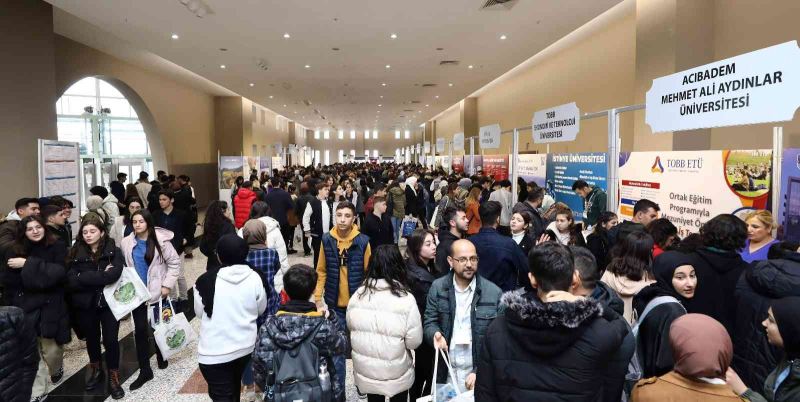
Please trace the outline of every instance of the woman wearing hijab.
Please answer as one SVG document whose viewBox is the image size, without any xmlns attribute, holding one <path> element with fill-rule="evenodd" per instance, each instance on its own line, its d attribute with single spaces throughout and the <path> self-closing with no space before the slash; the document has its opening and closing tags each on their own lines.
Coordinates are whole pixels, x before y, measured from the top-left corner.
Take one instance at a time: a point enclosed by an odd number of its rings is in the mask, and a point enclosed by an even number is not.
<svg viewBox="0 0 800 402">
<path fill-rule="evenodd" d="M 418 204 L 419 204 L 417 191 L 416 188 L 417 179 L 416 176 L 411 176 L 406 179 L 405 196 L 406 201 L 405 206 L 405 211 L 406 215 L 410 215 L 414 217 L 419 217 Z"/>
<path fill-rule="evenodd" d="M 638 319 L 634 328 L 634 334 L 637 338 L 637 354 L 641 365 L 644 378 L 664 375 L 673 369 L 674 360 L 670 340 L 670 326 L 677 319 L 686 314 L 685 302 L 693 297 L 697 286 L 697 280 L 690 256 L 676 251 L 668 251 L 663 253 L 654 261 L 653 270 L 656 282 L 644 288 L 634 296 L 633 303 Z"/>
<path fill-rule="evenodd" d="M 786 354 L 777 366 L 768 376 L 764 384 L 764 392 L 760 394 L 747 387 L 733 369 L 729 369 L 727 375 L 727 381 L 735 392 L 745 399 L 754 402 L 787 402 L 800 400 L 800 297 L 793 296 L 780 299 L 774 302 L 762 324 L 765 328 L 770 344 L 783 349 Z"/>
<path fill-rule="evenodd" d="M 668 336 L 675 362 L 673 370 L 657 378 L 642 379 L 634 388 L 631 400 L 637 402 L 648 402 L 653 401 L 666 402 L 670 401 L 691 402 L 741 401 L 741 399 L 724 380 L 733 355 L 731 340 L 723 326 L 712 318 L 699 314 L 687 314 L 675 320 L 671 325 Z"/>
</svg>

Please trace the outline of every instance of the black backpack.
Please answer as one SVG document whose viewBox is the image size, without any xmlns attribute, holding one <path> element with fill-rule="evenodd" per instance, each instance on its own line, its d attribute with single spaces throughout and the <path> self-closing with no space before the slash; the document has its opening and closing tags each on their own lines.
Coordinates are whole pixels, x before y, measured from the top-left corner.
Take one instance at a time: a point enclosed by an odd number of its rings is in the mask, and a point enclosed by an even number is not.
<svg viewBox="0 0 800 402">
<path fill-rule="evenodd" d="M 298 401 L 309 402 L 332 402 L 333 396 L 330 374 L 325 385 L 320 379 L 320 364 L 318 348 L 313 341 L 322 324 L 322 320 L 315 328 L 302 342 L 292 349 L 279 349 L 273 355 L 273 361 L 268 364 L 266 401 L 275 402 L 294 402 Z"/>
</svg>

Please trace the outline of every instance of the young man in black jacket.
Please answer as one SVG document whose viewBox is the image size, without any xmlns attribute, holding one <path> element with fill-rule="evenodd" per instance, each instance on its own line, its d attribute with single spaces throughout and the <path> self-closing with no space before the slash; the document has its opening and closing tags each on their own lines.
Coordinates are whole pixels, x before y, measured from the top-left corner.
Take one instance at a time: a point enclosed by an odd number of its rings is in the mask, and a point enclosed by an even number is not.
<svg viewBox="0 0 800 402">
<path fill-rule="evenodd" d="M 442 224 L 439 229 L 438 234 L 438 238 L 439 244 L 437 245 L 435 263 L 437 271 L 436 276 L 440 277 L 450 271 L 450 265 L 447 259 L 451 254 L 451 247 L 454 241 L 462 239 L 468 228 L 468 222 L 465 211 L 463 209 L 452 207 L 446 207 L 442 215 Z"/>
<path fill-rule="evenodd" d="M 557 400 L 586 401 L 605 400 L 598 397 L 605 390 L 606 374 L 628 331 L 627 324 L 619 320 L 609 320 L 603 313 L 603 306 L 595 299 L 574 295 L 569 291 L 581 281 L 575 269 L 573 255 L 567 247 L 554 242 L 546 242 L 533 249 L 529 255 L 529 278 L 535 292 L 514 291 L 503 294 L 500 307 L 506 313 L 497 317 L 488 328 L 485 338 L 492 341 L 484 342 L 477 365 L 477 381 L 475 399 L 482 401 L 504 401 L 508 400 L 531 401 Z"/>
<path fill-rule="evenodd" d="M 187 243 L 187 236 L 193 236 L 194 232 L 194 227 L 188 214 L 184 211 L 174 208 L 174 201 L 175 199 L 174 194 L 171 190 L 160 190 L 158 201 L 161 209 L 152 214 L 157 226 L 172 231 L 174 235 L 171 242 L 179 256 L 182 254 Z M 188 289 L 185 277 L 183 264 L 181 264 L 178 282 L 178 286 L 173 289 L 175 296 L 181 309 L 187 300 Z"/>
<path fill-rule="evenodd" d="M 369 237 L 369 242 L 372 249 L 376 249 L 378 246 L 386 244 L 394 244 L 393 237 L 393 227 L 390 218 L 386 212 L 387 208 L 386 199 L 383 197 L 375 197 L 373 203 L 373 208 L 372 213 L 368 214 L 365 219 L 364 227 L 362 232 Z"/>
</svg>

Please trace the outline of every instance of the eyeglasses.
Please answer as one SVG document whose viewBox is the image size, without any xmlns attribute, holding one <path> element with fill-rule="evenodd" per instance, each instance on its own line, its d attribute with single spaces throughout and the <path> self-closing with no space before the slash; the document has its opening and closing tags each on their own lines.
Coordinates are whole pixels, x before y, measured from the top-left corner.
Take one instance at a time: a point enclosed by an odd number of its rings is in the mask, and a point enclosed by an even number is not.
<svg viewBox="0 0 800 402">
<path fill-rule="evenodd" d="M 455 261 L 461 264 L 465 264 L 468 261 L 474 264 L 478 263 L 479 259 L 476 255 L 472 257 L 466 257 L 454 258 Z"/>
</svg>

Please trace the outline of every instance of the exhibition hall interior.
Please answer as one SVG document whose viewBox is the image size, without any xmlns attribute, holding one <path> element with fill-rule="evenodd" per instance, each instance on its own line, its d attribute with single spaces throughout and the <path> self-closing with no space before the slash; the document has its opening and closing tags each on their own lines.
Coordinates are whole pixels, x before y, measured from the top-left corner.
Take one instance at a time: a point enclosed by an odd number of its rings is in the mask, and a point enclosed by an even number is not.
<svg viewBox="0 0 800 402">
<path fill-rule="evenodd" d="M 566 379 L 588 374 L 558 369 L 566 357 L 553 352 L 518 363 L 513 356 L 537 347 L 494 345 L 505 337 L 535 339 L 534 325 L 499 329 L 520 316 L 502 313 L 504 304 L 545 297 L 534 265 L 567 251 L 579 286 L 625 272 L 625 247 L 634 235 L 592 244 L 592 235 L 615 237 L 625 221 L 644 229 L 654 217 L 665 223 L 668 243 L 651 233 L 643 285 L 661 284 L 659 266 L 674 283 L 696 247 L 737 251 L 756 273 L 773 243 L 800 246 L 800 73 L 800 0 L 783 0 L 0 0 L 0 206 L 0 236 L 9 236 L 0 245 L 0 332 L 34 321 L 35 332 L 17 336 L 14 357 L 0 346 L 0 363 L 14 370 L 0 369 L 0 401 L 271 401 L 463 401 L 561 400 L 546 387 L 564 383 L 563 400 L 594 401 L 707 400 L 645 388 L 640 381 L 616 387 L 589 379 L 572 386 Z M 772 295 L 752 317 L 737 310 L 729 322 L 703 310 L 743 303 L 738 291 L 750 274 L 713 280 L 698 270 L 690 291 L 731 286 L 724 303 L 686 296 L 676 285 L 665 285 L 685 316 L 662 328 L 664 343 L 684 327 L 721 329 L 729 346 L 724 370 L 700 375 L 714 397 L 762 401 L 800 401 L 799 346 L 785 357 L 773 334 L 782 296 L 800 296 L 800 257 L 797 253 L 791 289 Z M 324 316 L 336 323 L 317 326 L 313 336 L 341 327 L 346 358 L 331 357 L 314 383 L 322 395 L 274 381 L 285 372 L 267 367 L 259 352 L 273 319 L 286 315 Z M 233 279 L 232 247 L 251 242 L 260 238 L 257 261 L 281 261 L 277 270 L 261 275 L 263 305 L 248 326 L 210 313 L 237 315 L 250 289 Z M 424 292 L 409 299 L 415 323 L 398 339 L 393 325 L 368 324 L 368 300 L 352 296 L 361 287 L 387 290 L 374 318 L 397 314 L 420 280 L 414 273 L 373 272 L 372 265 L 392 266 L 394 256 L 432 276 Z M 55 232 L 65 244 L 55 297 L 24 282 L 38 275 L 27 263 L 43 258 L 31 230 L 43 230 L 47 251 L 58 220 L 65 233 Z M 498 243 L 479 243 L 485 229 L 517 242 L 521 263 L 510 288 L 500 283 L 483 253 L 508 254 Z M 437 298 L 462 298 L 459 265 L 478 264 L 474 313 L 434 311 Z M 638 305 L 635 293 L 618 290 L 623 331 L 630 334 L 657 305 Z M 717 219 L 729 215 L 747 232 L 746 247 L 710 244 Z M 741 320 L 751 320 L 765 353 L 776 353 L 767 362 L 739 354 Z M 302 285 L 298 265 L 316 276 L 312 312 L 285 312 L 301 303 L 287 288 Z M 693 381 L 670 360 L 665 372 L 638 371 L 641 381 Z M 590 249 L 599 272 L 589 282 L 578 267 L 580 254 L 571 247 Z M 112 244 L 107 254 L 86 237 L 99 212 L 101 238 Z M 139 307 L 114 312 L 126 291 L 146 293 Z M 34 340 L 36 364 L 25 377 L 24 337 Z M 480 301 L 497 288 L 496 307 L 483 324 Z M 509 378 L 534 369 L 539 361 L 555 379 Z M 45 335 L 50 313 L 67 334 Z M 179 324 L 159 322 L 162 300 Z M 583 365 L 587 355 L 568 346 L 565 353 Z M 587 334 L 611 330 L 609 325 L 585 324 Z M 142 290 L 118 286 L 129 273 Z M 385 224 L 392 250 L 376 240 Z M 210 354 L 219 345 L 236 345 L 234 353 Z M 478 256 L 454 258 L 467 245 Z M 639 283 L 643 275 L 619 274 L 618 278 Z M 428 235 L 437 255 L 424 257 Z M 106 282 L 87 291 L 92 274 Z M 743 361 L 764 368 L 742 373 Z M 519 241 L 517 220 L 531 239 Z M 755 250 L 763 231 L 768 247 Z M 117 262 L 122 273 L 106 280 Z M 564 250 L 549 250 L 547 236 Z M 15 322 L 12 305 L 25 313 Z M 780 328 L 784 339 L 800 334 Z M 590 354 L 606 346 L 589 343 Z M 352 210 L 349 225 L 339 215 Z M 223 218 L 226 229 L 209 224 Z M 327 354 L 321 342 L 313 353 Z M 348 266 L 357 259 L 364 271 Z"/>
</svg>

